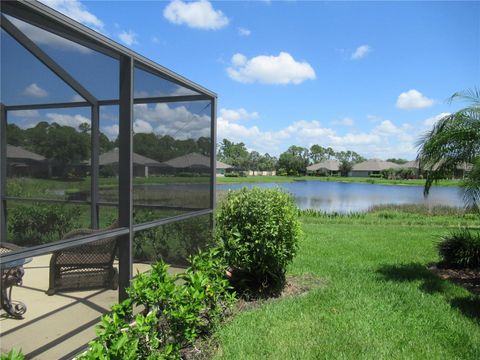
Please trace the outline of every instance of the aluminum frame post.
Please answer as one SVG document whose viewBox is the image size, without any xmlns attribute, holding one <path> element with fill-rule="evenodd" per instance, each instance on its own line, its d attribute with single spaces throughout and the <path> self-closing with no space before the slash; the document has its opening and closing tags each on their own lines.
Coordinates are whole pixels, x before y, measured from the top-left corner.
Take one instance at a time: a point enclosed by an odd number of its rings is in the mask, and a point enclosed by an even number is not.
<svg viewBox="0 0 480 360">
<path fill-rule="evenodd" d="M 217 98 L 213 97 L 211 100 L 211 177 L 210 200 L 210 208 L 212 212 L 210 215 L 210 226 L 212 233 L 212 238 L 214 233 L 216 224 L 215 223 L 216 194 L 216 162 L 217 164 L 216 155 L 216 120 Z"/>
<path fill-rule="evenodd" d="M 217 103 L 217 99 L 215 96 L 211 101 L 211 190 L 210 207 L 213 211 L 216 206 L 216 161 L 216 126 L 217 118 L 216 120 Z"/>
<path fill-rule="evenodd" d="M 6 132 L 7 126 L 7 111 L 2 103 L 0 106 L 0 242 L 7 242 L 7 224 L 6 220 L 7 212 L 5 196 L 6 194 L 7 164 L 7 156 L 6 152 L 7 146 L 7 136 Z"/>
<path fill-rule="evenodd" d="M 90 162 L 91 166 L 90 170 L 91 180 L 91 226 L 94 230 L 99 228 L 99 211 L 98 207 L 99 193 L 99 105 L 95 105 L 91 107 L 91 160 Z"/>
<path fill-rule="evenodd" d="M 132 183 L 133 171 L 132 159 L 133 147 L 133 128 L 132 124 L 133 114 L 133 69 L 134 63 L 131 57 L 125 56 L 120 59 L 120 94 L 119 117 L 119 220 L 119 226 L 128 228 L 130 232 L 119 239 L 119 303 L 127 298 L 126 288 L 130 285 L 130 281 L 132 277 L 132 253 L 133 231 L 133 187 Z"/>
</svg>

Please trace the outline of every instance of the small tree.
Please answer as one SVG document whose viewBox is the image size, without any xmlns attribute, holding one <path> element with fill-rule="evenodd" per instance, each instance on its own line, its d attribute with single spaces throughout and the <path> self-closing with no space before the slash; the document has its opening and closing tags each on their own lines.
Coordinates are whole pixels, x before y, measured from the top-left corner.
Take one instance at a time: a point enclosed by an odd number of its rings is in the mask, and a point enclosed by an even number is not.
<svg viewBox="0 0 480 360">
<path fill-rule="evenodd" d="M 348 173 L 352 170 L 353 166 L 353 163 L 345 159 L 340 162 L 339 169 L 342 176 L 348 176 Z"/>
<path fill-rule="evenodd" d="M 232 284 L 238 292 L 248 296 L 261 297 L 280 294 L 285 284 L 285 278 L 286 268 L 296 254 L 300 232 L 300 224 L 298 218 L 298 211 L 291 196 L 279 190 L 254 188 L 250 189 L 243 188 L 237 191 L 229 192 L 220 207 L 217 218 L 216 237 L 220 244 L 227 263 L 231 267 L 232 279 Z"/>
<path fill-rule="evenodd" d="M 285 169 L 288 175 L 292 175 L 296 176 L 300 174 L 305 174 L 309 162 L 308 157 L 309 157 L 309 153 L 308 149 L 301 147 L 293 145 L 288 148 L 288 150 L 281 154 L 278 161 L 278 169 Z"/>
</svg>

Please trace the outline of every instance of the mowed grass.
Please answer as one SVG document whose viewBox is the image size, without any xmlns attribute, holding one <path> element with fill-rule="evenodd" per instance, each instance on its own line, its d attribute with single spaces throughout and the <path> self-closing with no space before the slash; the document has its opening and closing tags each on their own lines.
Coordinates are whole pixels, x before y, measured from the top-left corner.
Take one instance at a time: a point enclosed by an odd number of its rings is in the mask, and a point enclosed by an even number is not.
<svg viewBox="0 0 480 360">
<path fill-rule="evenodd" d="M 316 217 L 302 217 L 304 234 L 298 255 L 290 269 L 291 274 L 309 273 L 324 279 L 325 285 L 301 296 L 269 301 L 258 308 L 238 314 L 217 333 L 219 348 L 214 359 L 480 359 L 480 299 L 461 288 L 439 278 L 428 271 L 427 264 L 438 261 L 434 243 L 449 230 L 439 225 L 411 225 L 398 222 L 391 223 L 389 219 L 377 219 L 376 223 L 356 221 L 351 223 Z"/>
</svg>

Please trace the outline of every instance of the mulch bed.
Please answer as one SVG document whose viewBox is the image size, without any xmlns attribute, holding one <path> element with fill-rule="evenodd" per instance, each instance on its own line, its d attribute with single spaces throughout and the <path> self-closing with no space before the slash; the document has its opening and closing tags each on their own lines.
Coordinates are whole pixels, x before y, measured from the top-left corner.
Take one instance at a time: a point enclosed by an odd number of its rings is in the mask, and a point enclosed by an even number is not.
<svg viewBox="0 0 480 360">
<path fill-rule="evenodd" d="M 326 281 L 312 274 L 305 274 L 301 275 L 287 275 L 286 284 L 280 296 L 268 298 L 252 299 L 247 300 L 242 298 L 238 300 L 233 311 L 235 314 L 243 311 L 254 309 L 264 304 L 286 298 L 296 296 L 302 296 L 307 294 L 310 290 L 322 287 L 326 285 Z"/>
<path fill-rule="evenodd" d="M 452 282 L 458 285 L 463 287 L 472 293 L 480 296 L 480 269 L 455 269 L 438 267 L 435 265 L 429 268 L 430 270 L 441 278 Z"/>
</svg>

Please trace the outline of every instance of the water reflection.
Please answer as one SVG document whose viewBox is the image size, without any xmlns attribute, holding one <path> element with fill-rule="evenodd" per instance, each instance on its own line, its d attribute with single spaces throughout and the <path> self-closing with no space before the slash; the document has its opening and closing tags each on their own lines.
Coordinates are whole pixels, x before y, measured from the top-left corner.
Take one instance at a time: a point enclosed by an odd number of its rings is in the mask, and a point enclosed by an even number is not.
<svg viewBox="0 0 480 360">
<path fill-rule="evenodd" d="M 297 204 L 302 209 L 312 209 L 329 212 L 360 212 L 368 210 L 372 205 L 393 204 L 423 204 L 429 206 L 439 205 L 455 207 L 463 207 L 461 190 L 456 187 L 433 187 L 428 198 L 424 199 L 422 186 L 410 186 L 388 185 L 347 183 L 312 181 L 301 181 L 303 182 L 281 183 L 239 184 L 217 185 L 217 200 L 226 190 L 257 186 L 263 188 L 274 188 L 278 187 L 293 194 Z"/>
</svg>

